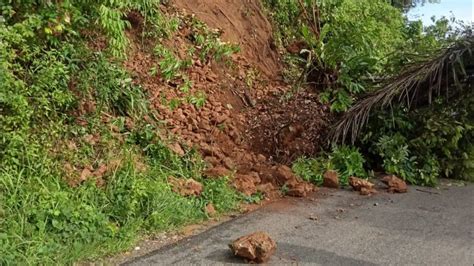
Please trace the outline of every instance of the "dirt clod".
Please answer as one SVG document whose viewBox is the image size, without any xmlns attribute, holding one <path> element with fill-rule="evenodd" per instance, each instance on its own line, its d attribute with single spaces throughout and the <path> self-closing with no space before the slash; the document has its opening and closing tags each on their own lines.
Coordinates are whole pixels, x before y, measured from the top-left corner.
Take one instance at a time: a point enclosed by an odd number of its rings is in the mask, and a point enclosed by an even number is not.
<svg viewBox="0 0 474 266">
<path fill-rule="evenodd" d="M 408 190 L 406 182 L 394 175 L 388 175 L 382 178 L 382 181 L 388 185 L 388 191 L 391 193 L 406 193 Z"/>
<path fill-rule="evenodd" d="M 337 172 L 332 170 L 331 170 L 324 172 L 323 181 L 323 185 L 324 187 L 333 188 L 339 188 L 339 176 Z"/>
<path fill-rule="evenodd" d="M 355 177 L 350 177 L 349 179 L 349 183 L 352 188 L 356 191 L 359 191 L 361 195 L 369 195 L 373 194 L 377 192 L 374 187 L 375 185 L 372 183 L 366 180 Z"/>
<path fill-rule="evenodd" d="M 314 191 L 314 186 L 308 183 L 301 182 L 293 185 L 290 185 L 290 187 L 287 193 L 287 195 L 295 197 L 306 197 L 310 192 Z"/>
<path fill-rule="evenodd" d="M 205 211 L 208 216 L 213 217 L 217 214 L 217 210 L 216 212 L 214 205 L 212 203 L 208 203 L 205 207 Z"/>
<path fill-rule="evenodd" d="M 254 178 L 252 176 L 248 175 L 244 175 L 238 174 L 235 178 L 233 182 L 233 186 L 239 191 L 248 196 L 252 196 L 251 195 L 256 193 L 257 189 L 254 182 Z"/>
<path fill-rule="evenodd" d="M 263 263 L 268 261 L 276 249 L 276 243 L 267 233 L 263 232 L 258 232 L 241 237 L 229 244 L 230 249 L 234 255 L 245 259 L 250 262 L 259 263 Z"/>
<path fill-rule="evenodd" d="M 174 192 L 179 194 L 183 196 L 198 196 L 202 193 L 203 189 L 203 185 L 193 179 L 179 179 L 172 176 L 168 178 L 168 181 L 171 185 Z"/>
<path fill-rule="evenodd" d="M 231 173 L 231 171 L 226 168 L 221 166 L 216 166 L 218 167 L 214 167 L 205 171 L 204 170 L 204 175 L 209 178 L 218 178 L 226 176 L 229 176 Z"/>
<path fill-rule="evenodd" d="M 274 172 L 274 176 L 279 183 L 283 185 L 284 184 L 296 182 L 298 182 L 298 178 L 292 171 L 290 167 L 283 165 L 279 165 L 281 166 L 276 167 Z"/>
</svg>

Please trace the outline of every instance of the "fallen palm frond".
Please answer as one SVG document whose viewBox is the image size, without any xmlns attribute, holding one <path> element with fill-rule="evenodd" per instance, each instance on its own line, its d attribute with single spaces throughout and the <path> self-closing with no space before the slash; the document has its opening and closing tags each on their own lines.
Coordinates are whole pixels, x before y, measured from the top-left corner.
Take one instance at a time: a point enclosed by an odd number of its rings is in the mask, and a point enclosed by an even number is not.
<svg viewBox="0 0 474 266">
<path fill-rule="evenodd" d="M 349 134 L 353 144 L 368 121 L 371 113 L 374 109 L 382 109 L 390 107 L 394 105 L 404 104 L 408 109 L 412 109 L 426 105 L 431 104 L 434 98 L 440 96 L 447 98 L 456 97 L 462 91 L 472 88 L 474 81 L 474 34 L 468 33 L 462 38 L 458 40 L 450 46 L 441 51 L 433 58 L 419 62 L 409 67 L 399 75 L 392 78 L 385 82 L 381 88 L 368 94 L 357 102 L 353 107 L 348 110 L 334 127 L 331 135 L 334 141 L 340 141 L 345 142 Z"/>
</svg>

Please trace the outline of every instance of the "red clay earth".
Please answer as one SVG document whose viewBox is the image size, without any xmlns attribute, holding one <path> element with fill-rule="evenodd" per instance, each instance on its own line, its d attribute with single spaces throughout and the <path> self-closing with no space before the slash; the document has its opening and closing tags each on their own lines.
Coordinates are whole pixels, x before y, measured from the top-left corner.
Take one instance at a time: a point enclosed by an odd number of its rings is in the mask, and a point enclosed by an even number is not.
<svg viewBox="0 0 474 266">
<path fill-rule="evenodd" d="M 318 102 L 317 93 L 304 90 L 293 92 L 290 86 L 281 82 L 279 53 L 272 43 L 272 29 L 263 12 L 260 1 L 256 0 L 243 1 L 224 1 L 210 0 L 198 1 L 176 0 L 171 3 L 177 8 L 163 7 L 164 12 L 178 13 L 182 16 L 193 14 L 212 28 L 218 28 L 223 41 L 238 43 L 241 48 L 241 52 L 233 56 L 231 67 L 223 63 L 203 62 L 197 57 L 193 58 L 193 63 L 186 73 L 193 85 L 189 93 L 205 92 L 207 100 L 203 108 L 196 108 L 193 104 L 183 103 L 172 110 L 168 103 L 174 99 L 187 97 L 173 82 L 166 82 L 157 75 L 150 75 L 150 69 L 158 64 L 158 59 L 154 57 L 152 51 L 155 44 L 142 39 L 140 35 L 141 27 L 131 21 L 133 27 L 128 34 L 131 40 L 131 48 L 125 66 L 133 75 L 134 81 L 142 85 L 147 91 L 152 105 L 158 112 L 158 119 L 164 121 L 167 133 L 161 136 L 165 139 L 173 139 L 168 146 L 180 156 L 191 147 L 196 147 L 201 153 L 207 165 L 207 170 L 203 173 L 209 178 L 216 178 L 234 173 L 233 185 L 247 196 L 261 191 L 267 198 L 278 197 L 280 187 L 285 185 L 289 190 L 288 194 L 294 196 L 304 196 L 315 188 L 294 175 L 289 168 L 284 166 L 300 156 L 313 154 L 319 150 L 328 120 L 327 108 Z M 187 48 L 192 45 L 190 40 L 186 37 L 191 29 L 185 24 L 171 39 L 165 42 L 166 46 L 173 48 L 181 58 L 185 59 Z M 130 20 L 141 20 L 134 14 L 129 16 Z"/>
</svg>

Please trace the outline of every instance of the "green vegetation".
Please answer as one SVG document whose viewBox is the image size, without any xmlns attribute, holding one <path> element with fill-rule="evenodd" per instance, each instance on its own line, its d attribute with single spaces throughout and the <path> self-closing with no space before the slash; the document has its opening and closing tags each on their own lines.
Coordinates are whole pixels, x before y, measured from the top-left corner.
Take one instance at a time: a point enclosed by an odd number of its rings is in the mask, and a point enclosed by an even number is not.
<svg viewBox="0 0 474 266">
<path fill-rule="evenodd" d="M 472 116 L 472 75 L 465 70 L 472 66 L 472 27 L 453 28 L 448 20 L 444 18 L 434 22 L 432 26 L 423 26 L 420 21 L 407 21 L 400 6 L 406 7 L 411 5 L 410 1 L 397 2 L 393 8 L 388 0 L 304 0 L 298 1 L 266 0 L 265 4 L 279 30 L 276 35 L 279 43 L 285 46 L 297 42 L 303 42 L 305 48 L 291 62 L 302 70 L 303 76 L 308 83 L 325 91 L 320 95 L 322 103 L 328 103 L 332 111 L 344 117 L 331 135 L 352 135 L 352 144 L 360 150 L 360 158 L 344 153 L 337 166 L 325 153 L 315 159 L 301 159 L 295 162 L 293 169 L 304 178 L 319 184 L 325 170 L 334 168 L 345 178 L 347 169 L 358 169 L 361 162 L 366 169 L 375 169 L 398 175 L 413 184 L 434 185 L 439 177 L 472 179 L 473 147 L 472 139 L 474 120 Z M 368 100 L 383 106 L 373 113 Z M 436 60 L 444 55 L 447 50 L 446 58 L 454 58 L 456 62 Z M 424 92 L 409 94 L 411 98 L 402 96 L 409 90 Z M 441 85 L 450 88 L 449 92 L 442 93 Z M 395 96 L 389 99 L 382 96 L 390 93 Z M 441 75 L 441 69 L 453 74 Z M 425 77 L 430 77 L 418 83 L 418 77 Z M 365 171 L 351 173 L 364 176 Z M 463 49 L 449 49 L 461 45 Z M 430 78 L 438 84 L 429 83 Z M 348 146 L 340 146 L 343 151 Z"/>
<path fill-rule="evenodd" d="M 348 185 L 349 177 L 356 176 L 362 178 L 366 178 L 367 174 L 364 168 L 365 159 L 364 158 L 357 148 L 343 145 L 341 146 L 334 146 L 331 152 L 321 155 L 316 158 L 300 158 L 295 161 L 293 165 L 293 171 L 305 180 L 313 183 L 319 185 L 323 184 L 323 175 L 328 170 L 336 170 L 339 174 L 339 181 L 341 185 Z"/>
<path fill-rule="evenodd" d="M 206 180 L 201 177 L 203 162 L 196 152 L 189 150 L 182 158 L 169 150 L 153 111 L 149 109 L 146 93 L 123 68 L 120 60 L 126 57 L 130 41 L 125 32 L 135 21 L 125 19 L 130 12 L 138 13 L 144 20 L 142 27 L 153 37 L 161 39 L 171 35 L 178 27 L 177 19 L 168 20 L 159 11 L 159 0 L 123 1 L 45 1 L 6 1 L 0 7 L 0 264 L 69 264 L 83 259 L 95 257 L 129 248 L 140 236 L 160 230 L 167 230 L 209 218 L 203 208 L 211 202 L 220 213 L 235 209 L 242 198 L 228 184 L 228 179 Z M 204 185 L 202 196 L 184 197 L 174 192 L 167 180 L 170 176 L 195 179 Z M 187 63 L 177 65 L 170 53 L 160 54 L 160 73 L 166 79 L 174 78 Z M 102 51 L 92 48 L 102 35 L 106 37 L 106 48 Z M 202 107 L 205 96 L 198 94 L 189 101 Z M 192 85 L 188 81 L 183 83 L 182 90 L 188 89 Z M 220 57 L 229 55 L 226 51 L 217 53 Z"/>
</svg>

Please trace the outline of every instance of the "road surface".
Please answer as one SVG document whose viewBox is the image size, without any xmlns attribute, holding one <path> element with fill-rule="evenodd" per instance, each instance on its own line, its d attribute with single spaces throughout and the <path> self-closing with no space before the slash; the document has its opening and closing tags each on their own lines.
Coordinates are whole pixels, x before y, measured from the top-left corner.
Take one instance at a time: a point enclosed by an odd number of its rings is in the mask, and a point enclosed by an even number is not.
<svg viewBox="0 0 474 266">
<path fill-rule="evenodd" d="M 242 264 L 242 260 L 233 257 L 227 244 L 240 236 L 257 231 L 267 231 L 277 243 L 277 251 L 268 264 L 275 265 L 287 264 L 336 265 L 467 265 L 474 266 L 474 185 L 462 186 L 444 186 L 439 189 L 410 187 L 409 194 L 393 194 L 383 193 L 370 197 L 365 197 L 349 191 L 322 190 L 309 199 L 286 199 L 266 206 L 258 210 L 212 228 L 207 231 L 128 262 L 124 265 L 203 265 Z"/>
</svg>

